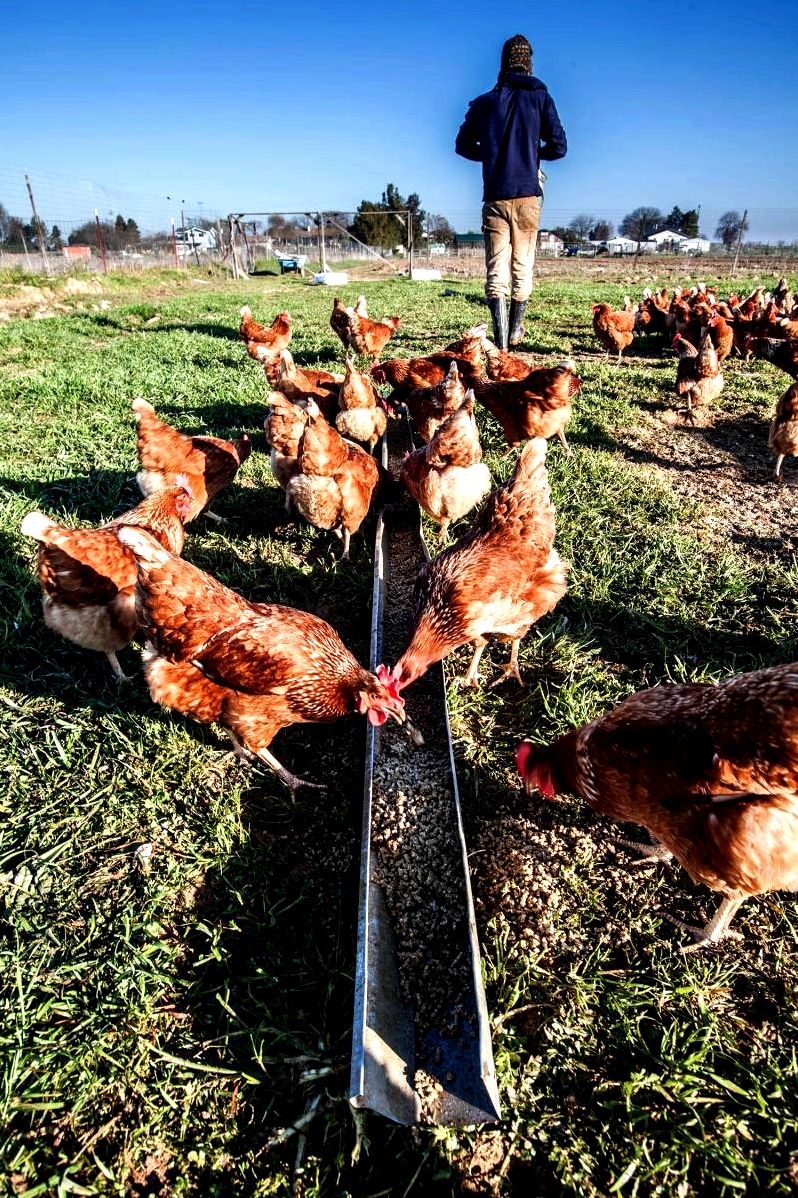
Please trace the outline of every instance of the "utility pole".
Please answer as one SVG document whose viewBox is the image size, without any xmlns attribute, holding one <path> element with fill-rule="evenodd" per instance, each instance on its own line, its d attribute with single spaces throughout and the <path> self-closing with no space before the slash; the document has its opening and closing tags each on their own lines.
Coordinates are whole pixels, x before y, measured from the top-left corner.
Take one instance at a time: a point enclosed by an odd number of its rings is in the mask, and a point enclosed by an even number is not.
<svg viewBox="0 0 798 1198">
<path fill-rule="evenodd" d="M 321 271 L 325 274 L 327 270 L 326 251 L 324 228 L 324 213 L 320 212 L 318 215 L 319 220 L 320 242 Z"/>
<path fill-rule="evenodd" d="M 107 258 L 102 235 L 98 209 L 95 207 L 95 217 L 97 241 L 101 256 L 104 274 L 108 274 Z"/>
<path fill-rule="evenodd" d="M 31 266 L 29 253 L 27 244 L 20 224 L 20 238 L 25 256 L 28 269 L 30 272 Z"/>
<path fill-rule="evenodd" d="M 26 173 L 25 180 L 30 200 L 33 215 L 33 219 L 39 241 L 39 246 L 43 262 L 45 275 L 49 277 L 51 273 L 49 263 L 46 252 L 46 240 L 43 225 L 37 211 L 31 184 L 28 176 Z"/>
<path fill-rule="evenodd" d="M 734 264 L 732 268 L 731 277 L 735 275 L 737 271 L 741 246 L 742 240 L 747 224 L 748 209 L 746 208 L 743 214 L 740 225 L 735 254 Z"/>
<path fill-rule="evenodd" d="M 179 264 L 176 239 L 175 222 L 174 218 L 171 218 L 171 237 L 175 270 L 179 268 Z"/>
</svg>

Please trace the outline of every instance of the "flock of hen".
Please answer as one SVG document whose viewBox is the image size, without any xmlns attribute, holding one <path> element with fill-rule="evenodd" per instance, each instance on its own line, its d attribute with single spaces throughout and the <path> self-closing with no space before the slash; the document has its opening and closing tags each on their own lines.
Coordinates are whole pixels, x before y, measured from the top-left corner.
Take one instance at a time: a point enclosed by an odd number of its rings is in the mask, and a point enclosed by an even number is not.
<svg viewBox="0 0 798 1198">
<path fill-rule="evenodd" d="M 134 400 L 143 503 L 99 529 L 71 529 L 35 511 L 24 518 L 21 531 L 39 541 L 38 568 L 46 624 L 82 647 L 105 652 L 121 678 L 117 652 L 142 632 L 145 677 L 154 701 L 199 721 L 224 726 L 241 756 L 266 762 L 291 789 L 314 785 L 287 771 L 269 750 L 277 731 L 294 723 L 328 721 L 359 711 L 375 724 L 406 721 L 402 691 L 456 648 L 471 643 L 475 652 L 464 682 L 477 686 L 479 661 L 490 636 L 512 643 L 504 674 L 521 681 L 517 659 L 522 638 L 565 595 L 567 567 L 554 548 L 555 522 L 545 463 L 547 440 L 556 436 L 570 455 L 564 431 L 581 384 L 572 362 L 539 368 L 492 345 L 482 324 L 426 358 L 378 360 L 400 322 L 370 320 L 363 297 L 350 309 L 336 298 L 330 323 L 346 350 L 343 375 L 300 367 L 290 353 L 292 318 L 284 311 L 266 328 L 242 308 L 240 333 L 272 386 L 265 425 L 274 478 L 285 491 L 287 509 L 341 537 L 344 555 L 371 507 L 402 486 L 442 529 L 484 503 L 467 532 L 425 565 L 416 582 L 411 640 L 393 669 L 364 670 L 328 623 L 310 614 L 277 604 L 252 603 L 180 557 L 186 524 L 202 512 L 218 520 L 208 507 L 250 454 L 250 442 L 184 435 L 161 421 L 145 399 Z M 798 666 L 784 665 L 712 686 L 662 686 L 634 695 L 610 713 L 544 749 L 524 741 L 516 760 L 525 787 L 549 798 L 564 792 L 578 793 L 599 812 L 646 826 L 658 840 L 643 851 L 658 858 L 674 855 L 693 877 L 725 896 L 716 918 L 696 934 L 698 945 L 719 939 L 744 898 L 775 889 L 798 889 Z M 637 331 L 672 333 L 679 352 L 679 392 L 694 406 L 718 392 L 719 364 L 733 347 L 781 362 L 789 345 L 796 374 L 795 312 L 773 317 L 787 294 L 719 304 L 711 291 L 702 287 L 691 294 L 646 294 L 636 312 L 594 307 L 594 329 L 604 345 L 621 353 Z M 496 418 L 510 447 L 523 446 L 509 481 L 492 492 L 473 413 L 477 401 Z M 406 456 L 397 480 L 371 456 L 374 445 L 403 408 L 425 445 Z M 781 403 L 770 437 L 777 454 L 797 452 L 796 386 Z M 356 354 L 372 358 L 370 374 L 357 369 Z"/>
<path fill-rule="evenodd" d="M 744 358 L 764 358 L 798 380 L 798 298 L 793 294 L 786 278 L 781 279 L 772 295 L 759 286 L 744 300 L 735 294 L 720 302 L 715 292 L 702 283 L 688 291 L 677 287 L 670 296 L 666 288 L 654 293 L 648 288 L 636 309 L 627 295 L 623 311 L 613 311 L 607 303 L 593 305 L 593 329 L 607 353 L 618 352 L 618 363 L 636 334 L 660 335 L 670 340 L 678 357 L 676 393 L 686 401 L 687 418 L 694 419 L 694 409 L 718 397 L 725 386 L 721 365 L 733 352 Z M 774 478 L 780 482 L 784 457 L 798 455 L 798 383 L 793 383 L 779 400 L 770 428 L 769 443 L 776 459 Z"/>
</svg>

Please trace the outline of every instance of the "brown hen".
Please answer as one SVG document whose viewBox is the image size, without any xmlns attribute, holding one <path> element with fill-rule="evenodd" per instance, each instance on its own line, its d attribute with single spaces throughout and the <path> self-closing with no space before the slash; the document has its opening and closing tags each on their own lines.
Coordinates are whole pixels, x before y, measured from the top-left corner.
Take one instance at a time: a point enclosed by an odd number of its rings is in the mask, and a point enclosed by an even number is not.
<svg viewBox="0 0 798 1198">
<path fill-rule="evenodd" d="M 555 606 L 566 592 L 566 566 L 553 547 L 555 532 L 555 511 L 551 500 L 545 463 L 546 441 L 537 438 L 524 447 L 511 479 L 492 494 L 466 534 L 422 568 L 414 590 L 414 621 L 411 642 L 392 671 L 403 688 L 422 676 L 430 666 L 461 646 L 472 642 L 475 652 L 463 684 L 477 685 L 479 662 L 490 635 L 512 642 L 510 661 L 501 678 L 512 676 L 521 682 L 518 660 L 520 644 L 532 625 Z"/>
<path fill-rule="evenodd" d="M 133 400 L 132 407 L 138 427 L 138 455 L 141 468 L 135 478 L 144 496 L 175 485 L 179 477 L 185 479 L 192 497 L 192 507 L 187 520 L 192 520 L 203 511 L 214 520 L 221 522 L 222 518 L 208 510 L 213 499 L 233 481 L 241 465 L 251 454 L 250 438 L 245 433 L 236 443 L 209 436 L 183 434 L 159 419 L 150 403 L 141 398 Z"/>
<path fill-rule="evenodd" d="M 407 455 L 403 461 L 400 476 L 408 491 L 430 518 L 439 523 L 441 539 L 445 538 L 450 523 L 463 517 L 485 498 L 491 488 L 490 472 L 482 459 L 482 452 L 474 416 L 474 394 L 469 390 L 461 407 L 443 421 L 425 447 Z"/>
<path fill-rule="evenodd" d="M 368 512 L 372 497 L 380 479 L 380 470 L 374 458 L 360 447 L 344 440 L 324 418 L 312 400 L 306 402 L 307 422 L 299 443 L 297 457 L 298 473 L 287 483 L 287 497 L 299 513 L 315 527 L 333 531 L 343 542 L 343 560 L 349 560 L 351 534 L 357 532 Z"/>
<path fill-rule="evenodd" d="M 280 605 L 252 603 L 203 572 L 165 551 L 156 541 L 138 529 L 123 528 L 119 538 L 134 552 L 138 565 L 137 602 L 139 618 L 150 643 L 145 651 L 145 676 L 154 701 L 203 723 L 218 723 L 226 729 L 241 756 L 263 760 L 294 793 L 298 786 L 315 786 L 292 774 L 270 753 L 269 745 L 280 730 L 295 723 L 330 722 L 356 711 L 367 715 L 371 723 L 383 724 L 389 717 L 404 723 L 404 705 L 384 668 L 376 675 L 362 668 L 328 623 L 310 614 Z"/>
<path fill-rule="evenodd" d="M 260 356 L 249 347 L 260 345 L 273 354 L 287 348 L 291 341 L 292 333 L 292 319 L 289 313 L 285 311 L 279 312 L 270 326 L 265 326 L 260 324 L 252 318 L 251 310 L 247 305 L 240 309 L 241 322 L 239 330 L 242 338 L 247 344 L 248 352 L 254 357 Z"/>
<path fill-rule="evenodd" d="M 503 382 L 477 381 L 474 385 L 475 395 L 501 424 L 508 444 L 513 448 L 529 437 L 559 437 L 567 455 L 571 455 L 564 431 L 572 412 L 572 399 L 581 389 L 581 380 L 575 373 L 574 362 L 565 362 L 554 367 L 536 368 L 523 380 Z"/>
<path fill-rule="evenodd" d="M 616 820 L 643 824 L 660 843 L 642 847 L 648 856 L 665 860 L 672 854 L 694 880 L 725 896 L 717 913 L 703 930 L 693 929 L 699 947 L 724 937 L 733 915 L 746 898 L 778 889 L 798 890 L 798 666 L 792 664 L 749 673 L 715 685 L 694 684 L 662 685 L 632 695 L 613 711 L 564 736 L 546 749 L 523 742 L 518 751 L 518 767 L 528 792 L 537 789 L 546 799 L 568 792 L 582 797 L 597 811 Z"/>
<path fill-rule="evenodd" d="M 29 513 L 22 521 L 21 532 L 39 542 L 37 570 L 43 593 L 43 610 L 45 623 L 65 638 L 82 647 L 105 653 L 117 678 L 126 679 L 116 654 L 134 638 L 138 626 L 134 598 L 136 567 L 133 553 L 120 542 L 118 534 L 122 525 L 144 528 L 163 546 L 178 555 L 183 551 L 184 525 L 192 509 L 192 497 L 182 484 L 155 492 L 130 511 L 98 529 L 76 529 L 59 525 L 40 512 Z"/>
<path fill-rule="evenodd" d="M 613 311 L 608 303 L 593 304 L 593 329 L 596 336 L 608 354 L 612 352 L 617 352 L 618 356 L 617 360 L 620 365 L 622 353 L 633 342 L 635 323 L 635 312 Z"/>
</svg>

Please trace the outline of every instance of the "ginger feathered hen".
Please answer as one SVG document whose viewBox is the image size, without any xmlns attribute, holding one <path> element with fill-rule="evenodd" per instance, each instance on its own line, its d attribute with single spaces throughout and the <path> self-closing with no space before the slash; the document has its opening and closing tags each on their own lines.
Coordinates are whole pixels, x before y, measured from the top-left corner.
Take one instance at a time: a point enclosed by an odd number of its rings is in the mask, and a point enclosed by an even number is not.
<svg viewBox="0 0 798 1198">
<path fill-rule="evenodd" d="M 298 472 L 287 484 L 287 497 L 301 515 L 316 527 L 333 531 L 343 542 L 343 560 L 349 560 L 350 536 L 358 530 L 368 512 L 372 497 L 380 479 L 380 469 L 374 458 L 360 447 L 345 440 L 324 418 L 312 400 L 307 400 L 307 421 L 299 443 L 297 457 Z"/>
<path fill-rule="evenodd" d="M 380 354 L 401 324 L 401 319 L 397 316 L 388 317 L 381 321 L 375 321 L 361 315 L 355 310 L 349 318 L 349 346 L 358 353 L 375 358 Z"/>
<path fill-rule="evenodd" d="M 403 461 L 400 476 L 408 491 L 430 518 L 439 523 L 441 539 L 445 538 L 449 524 L 465 515 L 484 499 L 491 489 L 491 475 L 482 458 L 482 452 L 474 415 L 474 394 L 469 392 L 460 408 L 444 420 L 426 446 L 407 455 Z"/>
<path fill-rule="evenodd" d="M 286 310 L 277 314 L 271 326 L 264 326 L 253 319 L 251 310 L 247 305 L 240 309 L 240 323 L 239 330 L 242 338 L 247 344 L 248 350 L 253 357 L 259 357 L 258 353 L 249 347 L 262 346 L 268 351 L 275 354 L 282 350 L 287 348 L 291 341 L 292 333 L 292 318 Z"/>
<path fill-rule="evenodd" d="M 364 318 L 368 318 L 368 311 L 365 296 L 361 295 L 354 307 L 346 306 L 339 297 L 335 297 L 330 322 L 330 326 L 347 350 L 354 348 L 350 340 L 350 326 L 351 318 L 355 315 Z"/>
<path fill-rule="evenodd" d="M 419 435 L 425 442 L 429 442 L 444 420 L 461 406 L 465 398 L 466 389 L 459 374 L 457 362 L 452 361 L 447 375 L 436 385 L 415 388 L 405 396 L 405 403 Z"/>
<path fill-rule="evenodd" d="M 381 403 L 375 386 L 370 377 L 361 373 L 357 370 L 351 357 L 347 355 L 345 363 L 345 376 L 340 388 L 338 404 L 340 409 L 335 418 L 336 429 L 343 435 L 353 440 L 367 444 L 370 452 L 385 431 L 387 424 L 387 414 Z"/>
<path fill-rule="evenodd" d="M 245 434 L 236 442 L 208 436 L 183 434 L 159 419 L 152 404 L 140 398 L 133 401 L 132 406 L 138 428 L 138 454 L 141 468 L 135 478 L 143 495 L 151 495 L 157 490 L 175 485 L 178 477 L 185 478 L 192 497 L 192 508 L 187 519 L 192 520 L 202 512 L 219 522 L 222 518 L 207 509 L 213 499 L 233 481 L 241 465 L 251 454 L 250 438 Z"/>
<path fill-rule="evenodd" d="M 291 774 L 271 753 L 269 746 L 280 730 L 295 723 L 329 722 L 356 711 L 367 715 L 371 723 L 382 724 L 389 718 L 404 722 L 404 704 L 383 667 L 376 675 L 362 668 L 329 624 L 310 614 L 280 605 L 252 603 L 199 569 L 170 554 L 145 533 L 133 528 L 122 528 L 119 537 L 135 555 L 138 563 L 137 602 L 140 622 L 150 642 L 144 654 L 146 679 L 154 701 L 203 723 L 217 723 L 224 726 L 241 755 L 262 759 L 291 789 L 312 784 Z"/>
<path fill-rule="evenodd" d="M 508 444 L 513 448 L 527 438 L 540 437 L 547 439 L 556 435 L 570 457 L 571 451 L 565 438 L 565 428 L 572 413 L 572 399 L 581 389 L 581 379 L 576 375 L 574 363 L 569 361 L 553 367 L 537 368 L 524 379 L 504 382 L 477 381 L 472 385 L 476 396 L 501 424 Z"/>
<path fill-rule="evenodd" d="M 635 312 L 613 311 L 608 303 L 593 304 L 593 328 L 595 334 L 607 353 L 617 352 L 619 364 L 623 351 L 633 342 L 635 323 Z"/>
<path fill-rule="evenodd" d="M 285 349 L 278 357 L 279 365 L 275 375 L 267 370 L 267 377 L 277 379 L 272 385 L 289 399 L 297 403 L 312 397 L 329 422 L 333 422 L 339 409 L 339 394 L 341 378 L 328 372 L 297 366 L 290 352 Z"/>
<path fill-rule="evenodd" d="M 474 656 L 464 681 L 466 685 L 477 685 L 479 661 L 490 636 L 512 641 L 510 661 L 501 675 L 521 680 L 518 664 L 519 644 L 534 623 L 555 607 L 566 591 L 566 567 L 553 546 L 555 531 L 555 511 L 551 499 L 545 462 L 546 441 L 537 438 L 523 448 L 511 479 L 493 493 L 466 534 L 422 568 L 414 592 L 414 618 L 411 642 L 392 671 L 403 688 L 413 682 L 449 653 L 468 642 L 474 644 Z"/>
<path fill-rule="evenodd" d="M 676 390 L 678 394 L 685 397 L 687 402 L 686 410 L 688 417 L 693 418 L 694 407 L 706 405 L 718 396 L 724 388 L 724 377 L 719 367 L 718 356 L 707 328 L 704 332 L 698 351 L 689 341 L 677 334 L 673 343 L 679 357 L 677 368 Z"/>
<path fill-rule="evenodd" d="M 716 685 L 694 684 L 664 685 L 634 694 L 611 712 L 541 748 L 524 741 L 518 751 L 518 767 L 527 791 L 537 789 L 546 799 L 568 792 L 584 798 L 595 810 L 614 819 L 643 824 L 660 843 L 645 847 L 647 856 L 665 859 L 672 854 L 694 879 L 724 896 L 718 912 L 703 930 L 693 929 L 699 946 L 719 940 L 744 899 L 773 890 L 798 890 L 798 665 L 791 664 L 745 674 Z"/>
<path fill-rule="evenodd" d="M 776 458 L 774 478 L 777 482 L 782 480 L 781 467 L 786 456 L 798 456 L 798 383 L 793 383 L 779 400 L 769 431 L 769 445 Z"/>
<path fill-rule="evenodd" d="M 134 555 L 118 538 L 121 525 L 144 528 L 162 545 L 178 556 L 182 551 L 184 540 L 184 521 L 188 519 L 192 508 L 192 497 L 183 485 L 178 485 L 157 491 L 132 510 L 99 528 L 77 529 L 59 525 L 40 512 L 29 513 L 22 521 L 21 532 L 39 542 L 37 570 L 43 593 L 43 610 L 45 623 L 65 638 L 82 647 L 105 653 L 117 678 L 126 679 L 116 653 L 132 641 L 138 628 L 134 595 L 136 568 Z"/>
<path fill-rule="evenodd" d="M 389 359 L 372 366 L 371 375 L 378 384 L 389 384 L 393 389 L 390 401 L 401 401 L 411 391 L 419 387 L 430 387 L 442 382 L 450 371 L 452 362 L 456 363 L 459 374 L 467 386 L 472 386 L 474 380 L 484 375 L 484 326 L 478 326 L 468 332 L 462 340 L 442 351 L 437 351 L 426 357 L 411 359 Z"/>
<path fill-rule="evenodd" d="M 289 400 L 281 392 L 273 392 L 266 398 L 270 411 L 264 423 L 267 440 L 271 448 L 270 463 L 273 476 L 279 485 L 285 490 L 290 480 L 299 472 L 298 457 L 299 445 L 307 420 L 307 400 L 296 404 Z M 286 508 L 290 510 L 290 500 L 286 494 Z"/>
<path fill-rule="evenodd" d="M 496 382 L 519 381 L 528 377 L 536 368 L 529 362 L 505 350 L 501 350 L 486 338 L 485 340 L 486 370 L 488 380 Z"/>
</svg>

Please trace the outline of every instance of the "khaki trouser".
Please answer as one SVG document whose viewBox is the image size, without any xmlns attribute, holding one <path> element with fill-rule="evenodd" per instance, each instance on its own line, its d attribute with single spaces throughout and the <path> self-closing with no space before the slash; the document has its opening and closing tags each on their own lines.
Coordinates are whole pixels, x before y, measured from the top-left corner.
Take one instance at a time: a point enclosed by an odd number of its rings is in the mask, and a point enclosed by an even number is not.
<svg viewBox="0 0 798 1198">
<path fill-rule="evenodd" d="M 503 297 L 526 302 L 531 294 L 537 240 L 543 196 L 533 196 L 485 203 L 482 210 L 487 274 L 485 291 L 488 298 Z"/>
</svg>

